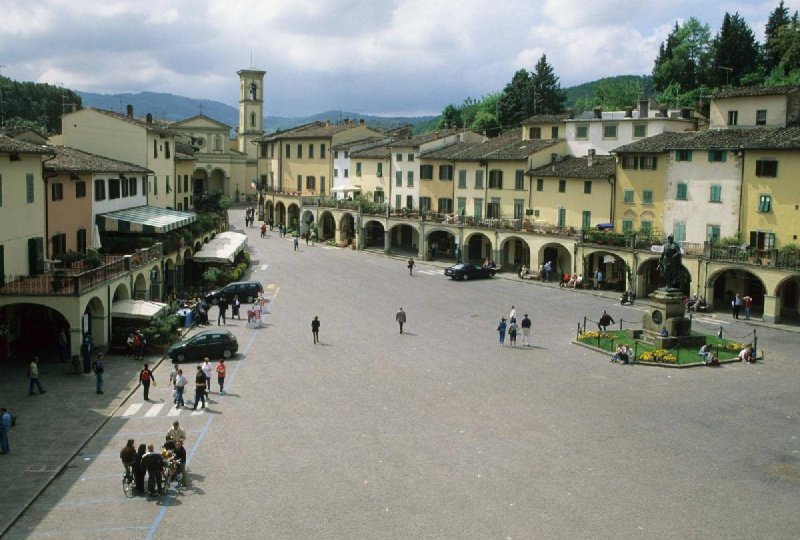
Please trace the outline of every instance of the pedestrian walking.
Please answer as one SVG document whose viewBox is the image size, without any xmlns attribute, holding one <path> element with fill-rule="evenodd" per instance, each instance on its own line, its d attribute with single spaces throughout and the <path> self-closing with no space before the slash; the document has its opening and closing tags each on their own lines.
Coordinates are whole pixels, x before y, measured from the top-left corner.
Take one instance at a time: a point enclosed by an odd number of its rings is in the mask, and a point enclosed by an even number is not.
<svg viewBox="0 0 800 540">
<path fill-rule="evenodd" d="M 182 369 L 177 369 L 177 375 L 175 381 L 175 400 L 176 408 L 180 408 L 185 407 L 184 396 L 185 387 L 188 381 L 184 375 Z"/>
<path fill-rule="evenodd" d="M 220 319 L 222 322 L 222 324 L 226 324 L 226 313 L 228 306 L 227 302 L 224 297 L 220 297 L 218 301 L 218 327 L 220 324 Z"/>
<path fill-rule="evenodd" d="M 206 404 L 205 398 L 206 386 L 206 379 L 205 375 L 202 370 L 201 366 L 198 365 L 196 370 L 195 387 L 195 397 L 193 405 L 193 410 L 197 409 L 198 402 L 202 402 L 202 408 L 205 408 Z"/>
<path fill-rule="evenodd" d="M 317 344 L 319 340 L 319 334 L 320 322 L 318 316 L 314 316 L 314 318 L 311 323 L 312 335 L 314 344 Z"/>
<path fill-rule="evenodd" d="M 529 341 L 531 329 L 532 324 L 530 319 L 528 318 L 528 314 L 526 313 L 523 318 L 521 322 L 522 342 L 522 347 L 530 347 L 530 341 Z"/>
<path fill-rule="evenodd" d="M 733 317 L 735 319 L 739 319 L 739 316 L 742 304 L 742 299 L 739 293 L 737 293 L 732 301 L 732 305 Z"/>
<path fill-rule="evenodd" d="M 226 376 L 226 366 L 224 362 L 224 359 L 220 359 L 218 364 L 216 367 L 216 371 L 218 379 L 219 392 L 221 396 L 224 392 L 224 384 Z"/>
<path fill-rule="evenodd" d="M 515 323 L 516 321 L 516 310 L 514 305 L 512 305 L 510 310 L 509 317 L 509 323 Z"/>
<path fill-rule="evenodd" d="M 144 348 L 146 344 L 146 341 L 141 331 L 137 329 L 134 334 L 134 356 L 136 360 L 143 360 Z"/>
<path fill-rule="evenodd" d="M 748 294 L 742 298 L 742 302 L 744 307 L 745 320 L 750 320 L 751 311 L 753 300 Z"/>
<path fill-rule="evenodd" d="M 310 231 L 306 231 L 303 235 L 305 242 L 307 246 L 309 245 Z"/>
<path fill-rule="evenodd" d="M 296 235 L 293 240 L 294 251 L 298 251 L 299 245 L 299 239 Z"/>
<path fill-rule="evenodd" d="M 29 366 L 29 395 L 33 395 L 34 385 L 38 390 L 39 394 L 43 394 L 46 392 L 43 388 L 41 383 L 39 379 L 39 368 L 38 366 L 39 360 L 38 356 L 34 356 Z"/>
<path fill-rule="evenodd" d="M 399 334 L 403 334 L 403 326 L 407 319 L 406 318 L 406 313 L 401 306 L 396 314 L 396 322 L 398 322 L 400 330 Z"/>
<path fill-rule="evenodd" d="M 202 366 L 202 370 L 206 378 L 205 392 L 207 399 L 210 393 L 211 383 L 211 378 L 213 374 L 214 370 L 213 366 L 212 366 L 208 357 L 205 357 Z"/>
<path fill-rule="evenodd" d="M 312 230 L 311 237 L 311 245 L 313 246 L 317 240 L 317 230 Z"/>
<path fill-rule="evenodd" d="M 177 399 L 176 382 L 178 374 L 179 368 L 177 362 L 173 362 L 173 369 L 169 376 L 169 383 L 173 390 L 173 403 L 177 403 Z"/>
<path fill-rule="evenodd" d="M 268 224 L 269 222 L 269 229 L 271 233 L 273 230 L 274 221 L 273 218 L 270 218 Z"/>
<path fill-rule="evenodd" d="M 408 269 L 409 271 L 409 275 L 413 275 L 413 269 L 415 265 L 413 258 L 409 258 L 407 264 Z"/>
<path fill-rule="evenodd" d="M 456 263 L 461 263 L 462 261 L 462 249 L 460 245 L 456 245 L 455 251 Z"/>
<path fill-rule="evenodd" d="M 102 352 L 97 354 L 96 358 L 92 366 L 92 370 L 95 375 L 96 379 L 96 394 L 103 394 L 104 372 L 104 361 L 103 363 L 104 356 Z"/>
<path fill-rule="evenodd" d="M 241 320 L 240 311 L 241 303 L 237 295 L 235 295 L 232 302 L 231 306 L 232 312 L 231 318 Z"/>
<path fill-rule="evenodd" d="M 0 407 L 0 454 L 6 454 L 10 452 L 10 449 L 8 436 L 9 430 L 12 424 L 12 417 L 5 407 Z"/>
<path fill-rule="evenodd" d="M 143 396 L 145 401 L 149 401 L 149 390 L 151 382 L 155 387 L 156 383 L 152 371 L 149 369 L 148 364 L 145 363 L 143 368 L 140 372 L 139 376 L 139 380 L 143 388 Z"/>
<path fill-rule="evenodd" d="M 263 225 L 262 223 L 260 230 L 260 234 L 261 238 L 265 238 L 266 236 L 266 231 L 267 227 L 265 223 Z"/>
<path fill-rule="evenodd" d="M 603 274 L 600 268 L 598 268 L 594 274 L 593 279 L 594 277 L 594 290 L 598 290 L 602 288 L 603 278 Z"/>
<path fill-rule="evenodd" d="M 504 346 L 505 337 L 506 333 L 507 325 L 505 317 L 501 317 L 499 321 L 497 329 L 499 336 L 499 343 L 501 347 Z"/>
</svg>

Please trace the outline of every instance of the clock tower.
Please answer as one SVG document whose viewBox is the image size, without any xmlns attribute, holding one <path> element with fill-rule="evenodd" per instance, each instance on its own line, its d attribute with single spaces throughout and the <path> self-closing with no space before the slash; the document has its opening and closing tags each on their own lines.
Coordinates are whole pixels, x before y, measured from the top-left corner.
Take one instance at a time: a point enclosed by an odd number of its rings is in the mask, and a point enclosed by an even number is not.
<svg viewBox="0 0 800 540">
<path fill-rule="evenodd" d="M 237 72 L 240 78 L 239 123 L 237 130 L 238 150 L 252 159 L 258 159 L 258 148 L 252 141 L 263 136 L 263 82 L 266 72 L 261 70 L 245 69 Z"/>
</svg>

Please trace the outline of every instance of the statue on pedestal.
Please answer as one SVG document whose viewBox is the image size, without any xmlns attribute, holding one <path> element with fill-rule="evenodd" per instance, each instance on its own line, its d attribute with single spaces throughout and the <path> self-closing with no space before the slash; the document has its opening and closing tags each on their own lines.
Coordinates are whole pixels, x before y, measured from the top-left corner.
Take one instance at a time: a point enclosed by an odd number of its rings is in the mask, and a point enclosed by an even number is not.
<svg viewBox="0 0 800 540">
<path fill-rule="evenodd" d="M 682 263 L 682 256 L 680 246 L 674 240 L 674 236 L 669 234 L 658 264 L 658 268 L 660 272 L 663 284 L 665 289 L 674 288 L 678 288 L 678 273 Z"/>
</svg>

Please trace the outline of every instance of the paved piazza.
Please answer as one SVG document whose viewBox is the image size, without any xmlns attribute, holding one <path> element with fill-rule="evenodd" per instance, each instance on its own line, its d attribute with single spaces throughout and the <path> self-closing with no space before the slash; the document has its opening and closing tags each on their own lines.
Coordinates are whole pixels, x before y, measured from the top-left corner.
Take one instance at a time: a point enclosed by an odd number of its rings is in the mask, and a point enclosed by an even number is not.
<svg viewBox="0 0 800 540">
<path fill-rule="evenodd" d="M 254 278 L 263 282 L 273 305 L 265 327 L 254 331 L 238 320 L 228 325 L 240 341 L 240 355 L 229 363 L 228 396 L 216 395 L 205 412 L 174 411 L 166 384 L 168 361 L 156 370 L 155 403 L 143 403 L 140 390 L 124 403 L 7 533 L 7 538 L 648 538 L 800 538 L 800 369 L 796 355 L 800 334 L 765 326 L 757 327 L 765 363 L 682 370 L 616 365 L 596 352 L 570 344 L 579 321 L 607 309 L 616 318 L 641 319 L 642 306 L 620 307 L 615 298 L 504 279 L 453 283 L 442 276 L 442 265 L 421 263 L 409 278 L 403 259 L 302 243 L 299 253 L 275 232 L 265 239 L 250 228 Z M 191 488 L 163 501 L 123 497 L 118 453 L 127 438 L 160 444 L 175 417 L 188 432 Z M 534 348 L 499 348 L 496 337 L 497 318 L 513 305 L 532 316 Z M 401 305 L 408 313 L 407 333 L 400 335 L 393 316 Z M 316 314 L 321 319 L 321 345 L 313 345 L 309 323 Z M 722 317 L 727 332 L 744 335 L 751 327 Z M 242 227 L 243 210 L 232 211 L 234 226 Z"/>
</svg>

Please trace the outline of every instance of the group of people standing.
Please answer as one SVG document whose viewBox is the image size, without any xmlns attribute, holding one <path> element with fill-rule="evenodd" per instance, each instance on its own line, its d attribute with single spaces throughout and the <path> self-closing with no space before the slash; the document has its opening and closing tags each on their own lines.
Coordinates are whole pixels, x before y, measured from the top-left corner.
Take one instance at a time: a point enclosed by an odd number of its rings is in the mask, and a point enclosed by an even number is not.
<svg viewBox="0 0 800 540">
<path fill-rule="evenodd" d="M 132 476 L 134 483 L 134 493 L 156 495 L 163 492 L 164 482 L 179 478 L 182 487 L 188 487 L 188 478 L 186 472 L 186 466 L 187 456 L 185 448 L 186 433 L 180 426 L 177 420 L 166 435 L 165 442 L 158 451 L 153 444 L 141 444 L 136 448 L 134 439 L 128 439 L 126 444 L 120 452 L 120 458 L 125 468 L 126 475 Z M 168 478 L 164 474 L 165 468 L 168 472 Z M 145 489 L 145 476 L 147 476 L 147 486 Z"/>
<path fill-rule="evenodd" d="M 498 324 L 497 330 L 499 337 L 499 346 L 505 346 L 505 338 L 507 333 L 509 338 L 509 346 L 516 347 L 517 336 L 521 331 L 522 337 L 522 347 L 531 347 L 530 338 L 532 323 L 526 312 L 521 321 L 517 323 L 517 313 L 514 305 L 512 305 L 509 313 L 508 320 L 504 317 L 500 317 Z"/>
<path fill-rule="evenodd" d="M 195 379 L 195 393 L 192 411 L 196 409 L 200 403 L 204 409 L 211 390 L 213 374 L 216 372 L 220 395 L 224 395 L 224 386 L 227 369 L 224 359 L 220 359 L 216 367 L 212 366 L 210 359 L 206 356 L 202 365 L 196 366 Z M 184 397 L 187 385 L 189 381 L 178 364 L 174 363 L 169 378 L 169 383 L 173 389 L 172 398 L 176 408 L 184 408 L 186 404 Z M 148 400 L 147 389 L 143 380 L 142 384 L 145 389 L 145 400 Z M 149 371 L 146 364 L 142 373 Z M 152 372 L 149 377 L 152 381 Z"/>
</svg>

